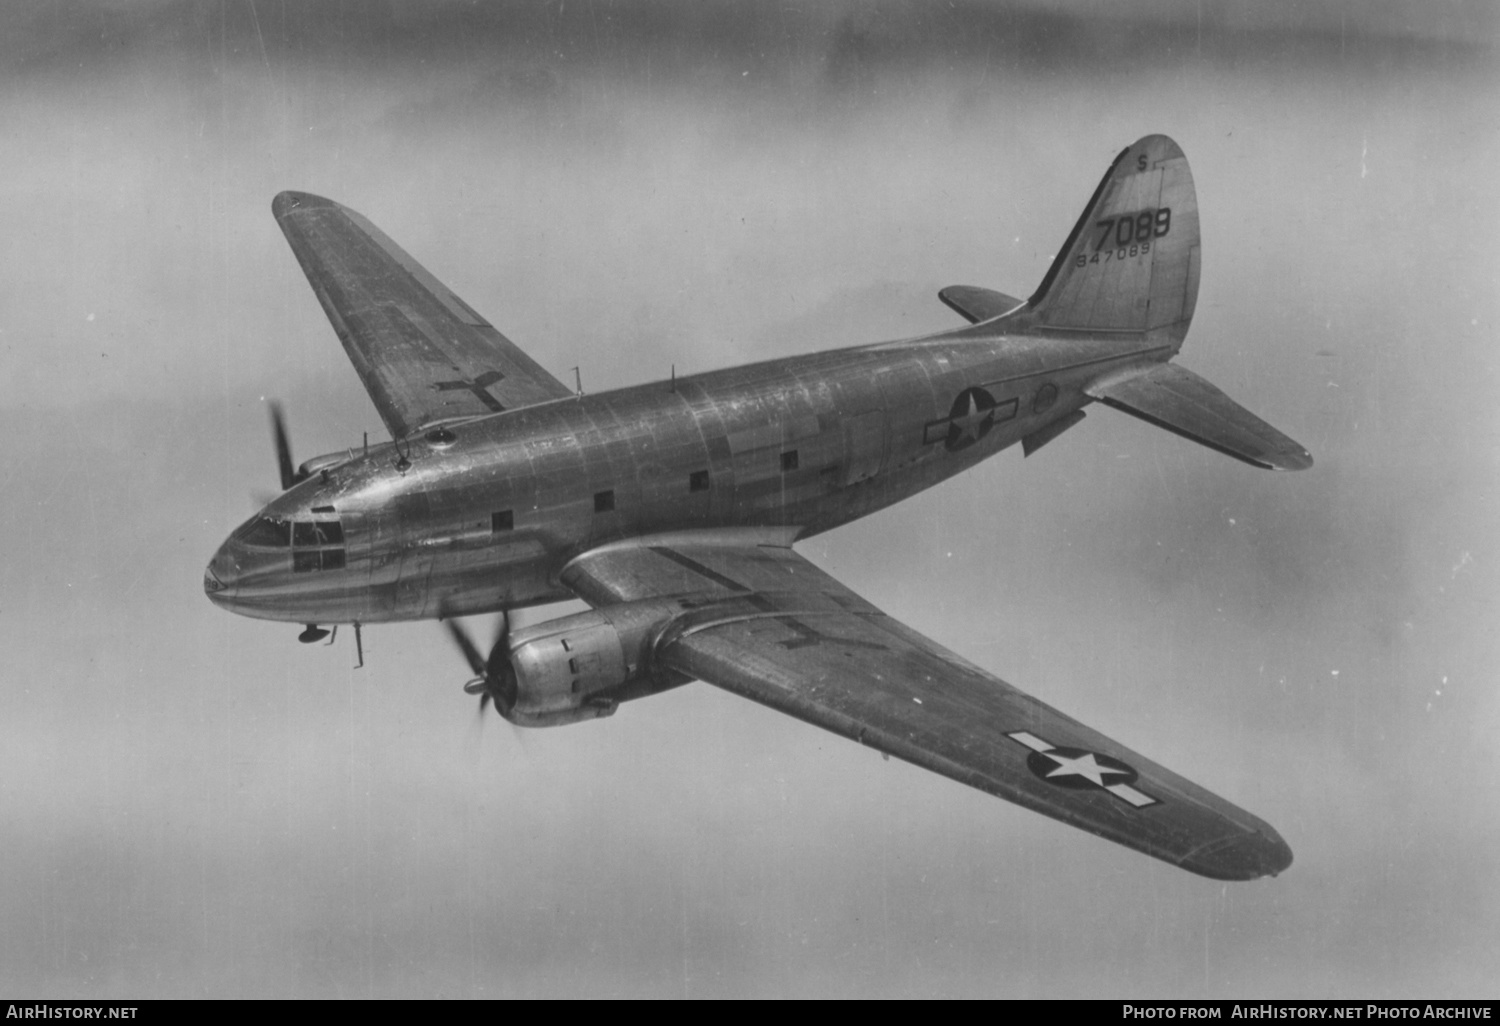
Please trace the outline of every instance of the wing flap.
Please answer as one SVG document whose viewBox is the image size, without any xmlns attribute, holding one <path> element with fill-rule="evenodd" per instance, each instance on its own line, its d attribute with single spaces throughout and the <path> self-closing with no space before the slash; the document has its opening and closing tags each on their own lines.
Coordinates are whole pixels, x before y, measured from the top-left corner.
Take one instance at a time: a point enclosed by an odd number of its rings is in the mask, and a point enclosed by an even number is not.
<svg viewBox="0 0 1500 1026">
<path fill-rule="evenodd" d="M 1242 461 L 1267 469 L 1298 470 L 1312 466 L 1312 457 L 1305 448 L 1244 408 L 1205 379 L 1174 363 L 1156 364 L 1126 377 L 1096 383 L 1085 390 L 1092 397 L 1143 420 Z"/>
<path fill-rule="evenodd" d="M 1221 879 L 1249 879 L 1278 872 L 1291 862 L 1291 852 L 1270 825 L 1020 691 L 886 615 L 790 549 L 787 534 L 725 537 L 705 532 L 612 545 L 577 557 L 563 573 L 563 582 L 594 606 L 651 597 L 677 597 L 690 608 L 670 623 L 656 645 L 659 663 L 933 771 L 1197 873 Z"/>
<path fill-rule="evenodd" d="M 398 439 L 434 423 L 484 415 L 571 395 L 567 389 L 361 215 L 330 200 L 305 193 L 283 192 L 273 200 L 273 212 L 312 288 L 391 434 Z"/>
</svg>

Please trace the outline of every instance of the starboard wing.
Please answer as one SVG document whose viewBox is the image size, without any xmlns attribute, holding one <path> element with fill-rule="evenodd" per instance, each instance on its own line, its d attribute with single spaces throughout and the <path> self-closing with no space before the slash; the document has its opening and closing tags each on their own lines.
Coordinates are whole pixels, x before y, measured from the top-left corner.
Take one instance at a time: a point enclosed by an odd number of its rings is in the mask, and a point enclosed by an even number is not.
<svg viewBox="0 0 1500 1026">
<path fill-rule="evenodd" d="M 391 435 L 399 439 L 434 424 L 485 415 L 573 394 L 361 215 L 321 196 L 285 191 L 273 200 L 273 213 Z"/>
<path fill-rule="evenodd" d="M 846 737 L 1196 873 L 1219 879 L 1250 879 L 1279 872 L 1291 863 L 1291 851 L 1269 824 L 1044 704 L 892 619 L 792 550 L 789 531 L 695 532 L 620 542 L 580 555 L 563 572 L 564 583 L 595 607 L 631 600 L 674 598 L 683 609 L 660 635 L 655 651 L 659 666 L 700 679 Z"/>
</svg>

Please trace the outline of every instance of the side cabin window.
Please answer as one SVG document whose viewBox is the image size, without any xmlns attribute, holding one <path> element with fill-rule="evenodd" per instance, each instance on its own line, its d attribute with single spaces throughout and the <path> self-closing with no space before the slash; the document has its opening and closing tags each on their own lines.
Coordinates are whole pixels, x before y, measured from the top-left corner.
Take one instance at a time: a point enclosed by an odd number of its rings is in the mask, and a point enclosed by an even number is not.
<svg viewBox="0 0 1500 1026">
<path fill-rule="evenodd" d="M 306 550 L 297 548 L 293 553 L 293 572 L 313 572 L 321 570 L 333 570 L 346 568 L 345 549 Z"/>
<path fill-rule="evenodd" d="M 343 547 L 344 537 L 340 520 L 294 521 L 292 527 L 293 561 L 293 571 L 301 573 L 344 569 L 346 565 L 346 552 Z"/>
<path fill-rule="evenodd" d="M 299 548 L 343 543 L 343 534 L 341 524 L 338 520 L 298 521 L 293 523 L 293 545 Z"/>
</svg>

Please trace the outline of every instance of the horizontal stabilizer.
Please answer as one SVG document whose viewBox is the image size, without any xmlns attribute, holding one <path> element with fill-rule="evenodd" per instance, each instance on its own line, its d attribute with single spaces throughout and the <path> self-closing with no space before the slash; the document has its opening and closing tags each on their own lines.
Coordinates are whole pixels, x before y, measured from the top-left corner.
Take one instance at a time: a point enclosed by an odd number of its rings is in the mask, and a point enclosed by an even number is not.
<svg viewBox="0 0 1500 1026">
<path fill-rule="evenodd" d="M 1100 382 L 1085 389 L 1090 396 L 1165 429 L 1240 460 L 1266 469 L 1299 470 L 1312 466 L 1312 458 L 1305 448 L 1251 413 L 1205 379 L 1175 364 L 1158 364 L 1128 377 Z"/>
<path fill-rule="evenodd" d="M 961 285 L 946 287 L 939 292 L 939 299 L 973 324 L 1009 313 L 1024 305 L 1024 301 L 993 290 L 978 287 Z"/>
</svg>

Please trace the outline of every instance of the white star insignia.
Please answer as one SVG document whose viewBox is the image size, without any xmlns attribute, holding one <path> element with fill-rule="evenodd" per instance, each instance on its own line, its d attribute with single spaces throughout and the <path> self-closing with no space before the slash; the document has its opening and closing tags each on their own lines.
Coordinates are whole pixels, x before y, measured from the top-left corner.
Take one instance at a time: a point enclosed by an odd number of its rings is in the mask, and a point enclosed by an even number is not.
<svg viewBox="0 0 1500 1026">
<path fill-rule="evenodd" d="M 1047 774 L 1048 779 L 1062 776 L 1075 775 L 1084 777 L 1101 788 L 1105 786 L 1104 774 L 1109 773 L 1118 776 L 1126 775 L 1119 771 L 1100 765 L 1090 751 L 1074 759 L 1052 751 L 1043 753 L 1048 758 L 1059 765 Z"/>
<path fill-rule="evenodd" d="M 1007 736 L 1056 764 L 1052 769 L 1042 774 L 1040 768 L 1033 767 L 1033 772 L 1047 780 L 1056 780 L 1060 786 L 1071 786 L 1056 778 L 1078 776 L 1136 808 L 1143 808 L 1160 803 L 1158 799 L 1153 797 L 1124 782 L 1105 783 L 1105 774 L 1132 781 L 1136 773 L 1128 768 L 1118 769 L 1101 764 L 1094 753 L 1083 750 L 1079 756 L 1062 755 L 1050 742 L 1026 731 L 1011 732 Z"/>
<path fill-rule="evenodd" d="M 951 418 L 951 423 L 959 429 L 958 441 L 969 440 L 977 440 L 983 421 L 989 416 L 989 411 L 980 409 L 975 395 L 971 391 L 965 395 L 967 409 L 964 412 Z"/>
</svg>

